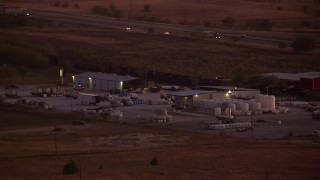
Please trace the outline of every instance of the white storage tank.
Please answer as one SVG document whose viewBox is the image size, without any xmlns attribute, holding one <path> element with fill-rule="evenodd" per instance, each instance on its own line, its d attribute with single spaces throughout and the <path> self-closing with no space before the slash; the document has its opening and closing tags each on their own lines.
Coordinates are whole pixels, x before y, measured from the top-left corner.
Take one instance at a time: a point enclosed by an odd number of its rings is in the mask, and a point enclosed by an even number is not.
<svg viewBox="0 0 320 180">
<path fill-rule="evenodd" d="M 247 103 L 241 103 L 240 106 L 240 110 L 243 112 L 247 112 L 249 109 L 249 104 Z"/>
<path fill-rule="evenodd" d="M 221 115 L 221 108 L 215 108 L 214 111 L 214 115 L 216 115 L 214 116 Z"/>
<path fill-rule="evenodd" d="M 229 108 L 225 108 L 225 113 L 223 114 L 230 116 L 231 116 L 231 109 Z"/>
<path fill-rule="evenodd" d="M 231 112 L 235 112 L 236 110 L 236 104 L 232 103 L 229 103 L 228 106 L 229 109 L 230 107 L 231 111 Z"/>
<path fill-rule="evenodd" d="M 259 102 L 252 102 L 251 105 L 251 110 L 260 110 L 261 108 L 261 103 Z"/>
<path fill-rule="evenodd" d="M 267 107 L 269 111 L 274 111 L 275 109 L 275 96 L 271 95 L 269 96 L 268 97 L 268 101 L 267 99 L 268 105 L 268 107 Z"/>
</svg>

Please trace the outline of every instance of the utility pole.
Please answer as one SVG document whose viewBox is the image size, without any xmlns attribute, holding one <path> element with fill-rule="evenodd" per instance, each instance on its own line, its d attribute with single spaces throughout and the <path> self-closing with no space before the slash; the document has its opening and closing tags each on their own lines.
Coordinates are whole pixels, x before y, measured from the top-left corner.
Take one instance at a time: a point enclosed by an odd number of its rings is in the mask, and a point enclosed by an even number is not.
<svg viewBox="0 0 320 180">
<path fill-rule="evenodd" d="M 253 140 L 254 138 L 254 129 L 253 120 L 252 111 L 251 113 L 251 129 L 252 127 L 251 132 L 251 136 Z"/>
<path fill-rule="evenodd" d="M 6 66 L 6 64 L 4 64 L 3 69 L 3 82 L 5 85 L 6 77 L 4 76 L 6 76 L 5 72 Z"/>
</svg>

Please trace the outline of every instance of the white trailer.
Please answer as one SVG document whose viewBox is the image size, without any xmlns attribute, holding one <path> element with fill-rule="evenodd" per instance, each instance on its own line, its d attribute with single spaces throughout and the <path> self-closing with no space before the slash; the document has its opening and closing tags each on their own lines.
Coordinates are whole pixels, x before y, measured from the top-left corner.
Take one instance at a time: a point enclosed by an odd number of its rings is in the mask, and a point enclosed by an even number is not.
<svg viewBox="0 0 320 180">
<path fill-rule="evenodd" d="M 78 100 L 79 100 L 81 104 L 88 105 L 97 105 L 95 104 L 100 103 L 100 96 L 95 94 L 83 93 L 79 93 L 78 96 Z"/>
</svg>

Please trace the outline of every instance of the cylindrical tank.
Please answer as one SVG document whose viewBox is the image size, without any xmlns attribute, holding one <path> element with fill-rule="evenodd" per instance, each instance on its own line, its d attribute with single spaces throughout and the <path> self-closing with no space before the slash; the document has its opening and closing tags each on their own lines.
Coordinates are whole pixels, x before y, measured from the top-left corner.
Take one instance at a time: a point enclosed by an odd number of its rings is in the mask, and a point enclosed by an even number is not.
<svg viewBox="0 0 320 180">
<path fill-rule="evenodd" d="M 225 115 L 231 116 L 231 108 L 225 108 Z"/>
<path fill-rule="evenodd" d="M 236 104 L 232 103 L 229 103 L 228 106 L 229 109 L 230 107 L 231 111 L 231 112 L 235 112 L 236 110 Z"/>
<path fill-rule="evenodd" d="M 247 103 L 241 103 L 240 106 L 240 110 L 244 112 L 247 112 L 249 109 L 249 104 Z"/>
<path fill-rule="evenodd" d="M 214 111 L 214 115 L 216 115 L 214 116 L 221 115 L 221 108 L 215 108 Z"/>
<path fill-rule="evenodd" d="M 261 103 L 257 102 L 252 102 L 251 105 L 251 109 L 254 110 L 260 110 L 261 108 Z"/>
<path fill-rule="evenodd" d="M 271 111 L 275 110 L 275 96 L 271 95 L 269 96 L 268 97 L 268 102 L 267 100 L 268 104 L 268 110 Z"/>
</svg>

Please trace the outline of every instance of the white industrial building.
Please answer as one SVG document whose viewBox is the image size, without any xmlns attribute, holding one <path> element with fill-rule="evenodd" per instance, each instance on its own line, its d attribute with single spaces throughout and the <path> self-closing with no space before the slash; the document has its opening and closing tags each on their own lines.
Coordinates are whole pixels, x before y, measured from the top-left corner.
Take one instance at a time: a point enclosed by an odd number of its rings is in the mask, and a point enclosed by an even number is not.
<svg viewBox="0 0 320 180">
<path fill-rule="evenodd" d="M 223 98 L 231 99 L 229 98 L 242 99 L 253 99 L 260 95 L 260 90 L 254 89 L 244 88 L 228 86 L 200 86 L 199 89 L 204 90 L 216 91 L 218 92 L 227 95 Z"/>
<path fill-rule="evenodd" d="M 275 112 L 275 96 L 271 95 L 266 95 L 260 94 L 259 90 L 250 89 L 242 88 L 236 88 L 230 89 L 230 87 L 224 87 L 209 87 L 216 89 L 215 91 L 197 90 L 193 90 L 179 91 L 170 93 L 168 94 L 175 97 L 175 107 L 185 109 L 195 109 L 203 111 L 214 112 L 216 115 L 227 110 L 229 112 L 233 112 L 237 114 L 259 113 L 260 114 L 263 112 Z"/>
<path fill-rule="evenodd" d="M 124 85 L 129 81 L 131 81 L 137 79 L 136 77 L 127 76 L 123 76 L 114 74 L 108 74 L 97 72 L 99 73 L 91 72 L 87 72 L 85 73 L 84 73 L 72 76 L 73 82 L 73 86 L 75 87 L 79 86 L 86 87 L 88 90 L 105 91 L 123 90 Z"/>
</svg>

